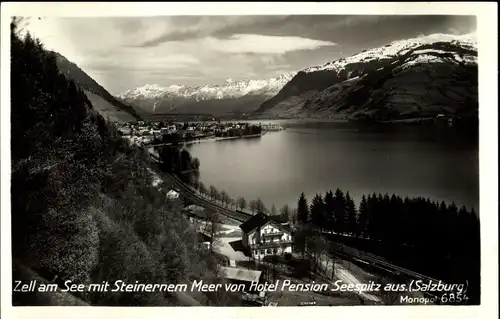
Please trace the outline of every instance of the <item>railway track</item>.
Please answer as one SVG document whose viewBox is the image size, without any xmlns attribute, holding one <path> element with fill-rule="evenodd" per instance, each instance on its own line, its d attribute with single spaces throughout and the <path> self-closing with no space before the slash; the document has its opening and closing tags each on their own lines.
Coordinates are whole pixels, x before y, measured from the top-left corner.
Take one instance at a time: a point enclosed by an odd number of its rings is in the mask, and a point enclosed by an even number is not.
<svg viewBox="0 0 500 319">
<path fill-rule="evenodd" d="M 397 266 L 391 263 L 379 256 L 369 253 L 361 251 L 352 247 L 338 244 L 336 244 L 337 248 L 335 253 L 339 254 L 348 255 L 353 258 L 383 267 L 397 275 L 403 274 L 415 279 L 427 281 L 439 281 L 439 280 L 410 270 L 402 267 Z"/>
<path fill-rule="evenodd" d="M 183 183 L 178 177 L 168 174 L 168 176 L 174 186 L 185 196 L 191 201 L 196 204 L 212 210 L 225 216 L 231 218 L 240 222 L 244 222 L 249 219 L 252 215 L 243 212 L 237 211 L 232 210 L 221 206 L 210 201 L 204 198 L 199 196 L 195 191 L 188 186 Z"/>
<path fill-rule="evenodd" d="M 427 276 L 393 264 L 389 262 L 378 256 L 369 253 L 363 252 L 351 247 L 347 246 L 343 246 L 340 250 L 334 252 L 334 254 L 342 258 L 363 263 L 381 270 L 393 274 L 391 275 L 399 276 L 414 280 L 421 280 L 427 283 L 432 282 L 436 283 L 440 281 L 440 280 Z M 432 297 L 439 297 L 439 294 L 436 292 L 424 291 L 422 293 L 427 296 Z M 441 282 L 445 284 L 442 280 Z"/>
<path fill-rule="evenodd" d="M 244 222 L 249 219 L 253 215 L 239 211 L 235 211 L 221 206 L 210 201 L 202 197 L 198 194 L 192 188 L 188 186 L 181 180 L 177 177 L 171 174 L 165 173 L 163 175 L 167 177 L 171 182 L 174 187 L 178 189 L 180 193 L 191 201 L 195 204 L 206 208 L 216 212 L 222 215 L 240 222 Z M 155 162 L 159 163 L 159 159 L 154 153 L 150 152 L 151 157 Z"/>
</svg>

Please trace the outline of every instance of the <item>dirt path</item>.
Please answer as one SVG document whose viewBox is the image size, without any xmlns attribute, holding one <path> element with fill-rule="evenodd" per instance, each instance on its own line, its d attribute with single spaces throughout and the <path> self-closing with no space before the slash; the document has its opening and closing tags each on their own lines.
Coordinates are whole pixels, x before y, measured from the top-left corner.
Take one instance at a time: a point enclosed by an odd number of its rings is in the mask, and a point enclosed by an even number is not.
<svg viewBox="0 0 500 319">
<path fill-rule="evenodd" d="M 340 284 L 346 284 L 361 285 L 363 284 L 368 285 L 368 283 L 358 279 L 351 271 L 345 268 L 341 263 L 335 262 L 335 277 L 343 282 Z M 325 256 L 320 260 L 320 266 L 325 273 L 328 278 L 331 278 L 332 272 L 334 271 L 332 267 L 334 265 L 334 261 L 330 258 Z M 374 295 L 367 291 L 360 291 L 359 296 L 366 300 L 377 302 L 381 302 L 380 298 Z M 335 280 L 331 282 L 333 283 Z"/>
</svg>

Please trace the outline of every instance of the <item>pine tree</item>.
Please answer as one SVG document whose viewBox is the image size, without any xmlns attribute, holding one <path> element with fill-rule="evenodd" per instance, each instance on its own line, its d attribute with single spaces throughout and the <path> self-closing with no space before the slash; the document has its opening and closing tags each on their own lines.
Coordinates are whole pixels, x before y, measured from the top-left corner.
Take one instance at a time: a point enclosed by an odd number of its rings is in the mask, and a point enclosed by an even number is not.
<svg viewBox="0 0 500 319">
<path fill-rule="evenodd" d="M 291 217 L 291 211 L 289 206 L 288 205 L 284 205 L 280 210 L 280 215 L 282 220 L 287 222 L 290 221 Z"/>
<path fill-rule="evenodd" d="M 377 218 L 378 217 L 377 213 L 377 197 L 375 193 L 372 193 L 374 194 L 368 196 L 367 201 L 367 208 L 369 219 L 368 226 L 368 230 L 369 238 L 373 240 L 378 240 L 378 224 L 379 222 Z"/>
<path fill-rule="evenodd" d="M 481 265 L 481 252 L 480 223 L 478 216 L 473 208 L 466 216 L 466 228 L 467 238 L 464 238 L 465 244 L 463 248 L 464 252 L 460 262 L 462 266 L 462 278 L 466 278 L 471 283 L 470 285 L 469 292 L 471 296 L 471 304 L 480 304 Z"/>
<path fill-rule="evenodd" d="M 338 188 L 337 189 L 334 196 L 334 212 L 336 227 L 335 231 L 340 234 L 343 234 L 346 230 L 347 221 L 346 218 L 346 203 L 344 195 L 342 191 Z"/>
<path fill-rule="evenodd" d="M 455 203 L 453 202 L 448 206 L 447 213 L 447 231 L 446 229 L 447 238 L 446 245 L 448 249 L 447 253 L 450 259 L 452 259 L 454 247 L 454 244 L 458 241 L 457 237 L 463 235 L 456 232 L 458 226 L 458 209 Z"/>
<path fill-rule="evenodd" d="M 276 207 L 273 203 L 271 209 L 271 215 L 276 215 L 277 211 Z"/>
<path fill-rule="evenodd" d="M 300 197 L 298 201 L 297 210 L 297 221 L 302 224 L 307 224 L 309 220 L 309 210 L 307 200 L 304 193 L 301 193 Z"/>
<path fill-rule="evenodd" d="M 392 221 L 393 228 L 391 232 L 392 236 L 391 239 L 395 245 L 399 246 L 402 245 L 404 239 L 403 232 L 404 219 L 405 217 L 404 210 L 404 206 L 402 198 L 394 195 L 391 199 L 391 206 L 389 214 Z"/>
<path fill-rule="evenodd" d="M 368 213 L 369 214 L 367 206 L 367 200 L 365 195 L 362 195 L 362 197 L 359 208 L 359 212 L 358 227 L 360 235 L 364 238 L 367 238 L 368 234 L 367 232 L 368 230 L 369 217 Z"/>
<path fill-rule="evenodd" d="M 443 257 L 447 254 L 447 250 L 448 232 L 447 234 L 448 226 L 448 211 L 447 206 L 444 201 L 441 201 L 441 202 L 438 209 L 438 220 L 437 222 L 439 226 L 440 231 L 438 235 L 438 243 L 439 249 L 438 247 L 438 252 L 441 257 Z"/>
<path fill-rule="evenodd" d="M 258 213 L 266 213 L 267 209 L 264 204 L 262 200 L 259 197 L 256 201 L 256 209 Z"/>
<path fill-rule="evenodd" d="M 311 221 L 314 226 L 322 230 L 324 227 L 324 211 L 325 209 L 323 199 L 320 194 L 316 194 L 313 199 L 311 205 L 310 209 L 311 217 Z"/>
<path fill-rule="evenodd" d="M 406 245 L 410 245 L 410 232 L 408 231 L 412 226 L 411 227 L 410 212 L 410 199 L 406 196 L 403 201 L 402 208 L 399 227 L 400 227 L 401 243 Z"/>
<path fill-rule="evenodd" d="M 457 214 L 456 229 L 455 228 L 453 239 L 454 239 L 453 246 L 454 250 L 454 254 L 461 255 L 466 252 L 464 250 L 467 244 L 466 245 L 467 238 L 463 235 L 468 233 L 468 214 L 466 207 L 462 206 L 459 210 Z"/>
<path fill-rule="evenodd" d="M 335 204 L 333 192 L 331 190 L 327 192 L 326 193 L 324 198 L 325 210 L 325 228 L 331 231 L 334 230 L 336 224 L 334 212 L 334 206 Z"/>
<path fill-rule="evenodd" d="M 296 225 L 298 222 L 297 209 L 293 209 L 291 212 L 291 223 L 294 225 Z"/>
<path fill-rule="evenodd" d="M 345 198 L 346 204 L 346 232 L 352 235 L 356 234 L 358 232 L 357 215 L 355 204 L 353 200 L 350 196 L 349 192 L 346 192 Z"/>
<path fill-rule="evenodd" d="M 392 235 L 393 237 L 393 232 L 395 227 L 394 223 L 395 221 L 393 218 L 391 211 L 391 204 L 389 195 L 386 192 L 382 198 L 382 200 L 379 214 L 381 219 L 381 236 L 383 240 L 385 245 L 395 244 L 390 240 Z"/>
</svg>

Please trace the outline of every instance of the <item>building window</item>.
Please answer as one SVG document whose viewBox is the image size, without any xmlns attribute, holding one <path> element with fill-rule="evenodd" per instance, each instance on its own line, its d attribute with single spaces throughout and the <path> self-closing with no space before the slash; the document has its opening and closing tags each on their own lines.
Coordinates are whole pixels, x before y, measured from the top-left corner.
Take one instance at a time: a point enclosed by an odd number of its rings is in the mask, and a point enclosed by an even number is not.
<svg viewBox="0 0 500 319">
<path fill-rule="evenodd" d="M 266 254 L 271 254 L 271 249 L 266 249 Z"/>
<path fill-rule="evenodd" d="M 261 255 L 264 255 L 265 253 L 265 251 L 263 250 L 261 250 Z"/>
<path fill-rule="evenodd" d="M 273 250 L 273 254 L 277 254 L 278 253 L 277 248 L 274 248 Z"/>
</svg>

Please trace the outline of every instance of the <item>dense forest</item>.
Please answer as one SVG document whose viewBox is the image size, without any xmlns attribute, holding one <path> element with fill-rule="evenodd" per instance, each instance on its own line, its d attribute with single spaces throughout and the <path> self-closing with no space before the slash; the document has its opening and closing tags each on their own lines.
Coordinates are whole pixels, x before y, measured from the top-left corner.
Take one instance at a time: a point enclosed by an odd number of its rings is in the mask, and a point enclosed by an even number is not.
<svg viewBox="0 0 500 319">
<path fill-rule="evenodd" d="M 215 132 L 215 136 L 218 137 L 239 137 L 251 135 L 257 135 L 262 133 L 262 129 L 260 126 L 256 125 L 250 125 L 240 128 L 230 128 L 226 131 L 219 131 Z"/>
<path fill-rule="evenodd" d="M 159 168 L 166 173 L 173 174 L 177 176 L 186 183 L 192 184 L 191 183 L 199 179 L 199 169 L 200 163 L 198 158 L 192 157 L 188 150 L 182 143 L 182 137 L 177 133 L 170 134 L 164 134 L 162 138 L 164 143 L 171 143 L 171 145 L 156 146 L 154 149 L 158 153 L 160 161 Z"/>
<path fill-rule="evenodd" d="M 164 193 L 153 187 L 148 154 L 143 150 L 129 145 L 121 138 L 113 125 L 107 122 L 96 112 L 84 93 L 58 69 L 55 54 L 46 50 L 40 41 L 17 30 L 18 20 L 13 19 L 11 26 L 11 147 L 12 169 L 11 181 L 13 280 L 32 280 L 25 276 L 28 272 L 60 285 L 67 280 L 84 284 L 120 280 L 132 283 L 180 283 L 195 279 L 217 280 L 215 272 L 215 260 L 208 252 L 201 250 L 196 234 L 178 211 L 172 211 Z M 181 304 L 178 294 L 171 293 L 107 292 L 75 294 L 85 304 L 107 306 L 149 306 Z M 55 297 L 47 302 L 46 292 L 43 297 L 27 293 L 13 293 L 13 305 L 65 305 Z M 206 304 L 217 305 L 223 303 L 221 296 L 208 295 Z"/>
<path fill-rule="evenodd" d="M 449 204 L 433 202 L 424 198 L 412 198 L 377 194 L 363 195 L 358 210 L 349 192 L 338 189 L 334 192 L 329 191 L 324 195 L 316 194 L 310 204 L 302 192 L 298 200 L 296 214 L 297 221 L 300 225 L 296 245 L 299 250 L 308 250 L 307 244 L 315 242 L 303 237 L 313 237 L 320 233 L 325 238 L 375 254 L 404 267 L 451 284 L 468 284 L 468 303 L 479 304 L 480 300 L 480 234 L 479 219 L 474 210 L 469 211 L 466 207 L 459 208 L 453 203 Z M 310 229 L 316 230 L 311 233 Z"/>
</svg>

